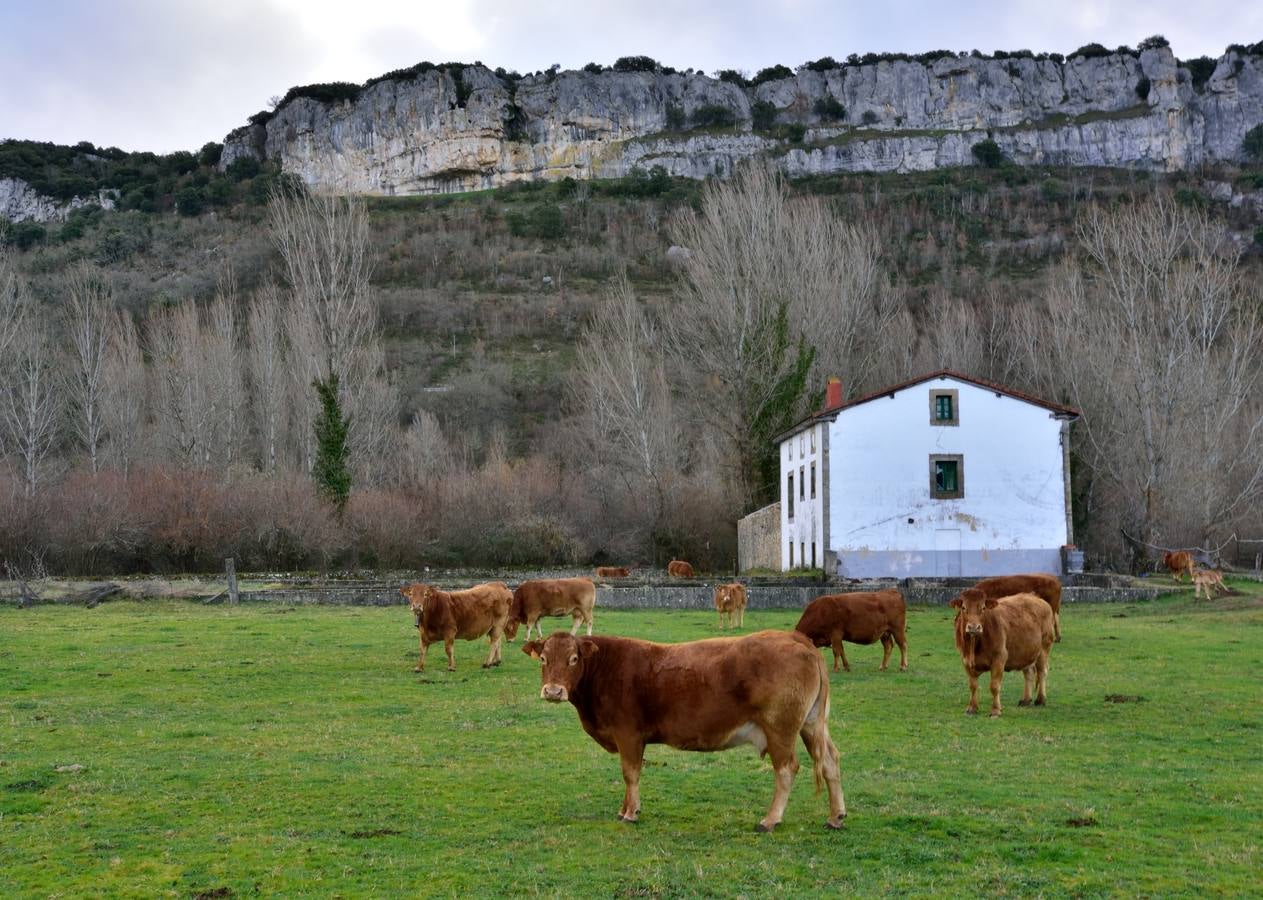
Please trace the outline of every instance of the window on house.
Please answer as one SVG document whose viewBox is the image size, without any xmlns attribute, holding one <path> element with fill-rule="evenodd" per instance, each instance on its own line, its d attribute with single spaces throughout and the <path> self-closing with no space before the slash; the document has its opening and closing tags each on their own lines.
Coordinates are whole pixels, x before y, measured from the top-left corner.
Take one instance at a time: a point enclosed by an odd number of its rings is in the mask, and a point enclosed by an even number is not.
<svg viewBox="0 0 1263 900">
<path fill-rule="evenodd" d="M 959 455 L 931 455 L 930 460 L 930 494 L 933 499 L 958 499 L 963 497 L 963 457 Z"/>
<path fill-rule="evenodd" d="M 800 544 L 800 564 L 805 566 L 806 562 L 806 558 L 805 541 Z"/>
<path fill-rule="evenodd" d="M 816 449 L 816 433 L 814 427 L 810 432 L 810 450 L 814 453 Z"/>
<path fill-rule="evenodd" d="M 816 464 L 813 462 L 810 467 L 810 473 L 811 477 L 810 486 L 810 495 L 813 500 L 816 496 Z"/>
<path fill-rule="evenodd" d="M 799 449 L 800 457 L 805 454 L 805 434 L 800 433 L 799 438 Z"/>
<path fill-rule="evenodd" d="M 800 466 L 799 475 L 799 500 L 806 500 L 805 468 Z"/>
<path fill-rule="evenodd" d="M 787 499 L 788 497 L 788 509 L 787 518 L 792 521 L 794 516 L 794 476 L 792 472 L 788 475 Z"/>
<path fill-rule="evenodd" d="M 816 568 L 816 543 L 814 540 L 811 545 L 811 568 Z"/>
<path fill-rule="evenodd" d="M 789 568 L 793 569 L 794 565 L 794 548 L 791 540 L 789 547 Z"/>
<path fill-rule="evenodd" d="M 931 390 L 930 395 L 930 424 L 941 426 L 954 426 L 959 424 L 958 411 L 958 391 L 954 389 L 948 390 Z"/>
</svg>

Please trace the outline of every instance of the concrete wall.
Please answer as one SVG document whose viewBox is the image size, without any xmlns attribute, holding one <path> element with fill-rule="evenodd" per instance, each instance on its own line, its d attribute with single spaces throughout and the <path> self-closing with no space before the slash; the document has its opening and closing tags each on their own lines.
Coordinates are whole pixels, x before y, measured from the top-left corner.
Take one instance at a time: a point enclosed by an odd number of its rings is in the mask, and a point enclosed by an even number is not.
<svg viewBox="0 0 1263 900">
<path fill-rule="evenodd" d="M 738 566 L 740 571 L 745 572 L 755 568 L 774 570 L 780 570 L 781 524 L 780 502 L 775 502 L 744 517 L 738 521 Z"/>
<path fill-rule="evenodd" d="M 838 558 L 837 574 L 848 578 L 981 576 L 1032 571 L 1060 572 L 1060 547 L 1067 542 L 1066 494 L 1063 477 L 1062 424 L 1047 409 L 955 379 L 937 378 L 841 411 L 830 426 L 830 543 Z M 930 460 L 932 455 L 960 456 L 963 496 L 956 499 L 933 499 L 930 489 Z M 956 425 L 931 425 L 930 392 L 947 389 L 957 391 Z"/>
</svg>

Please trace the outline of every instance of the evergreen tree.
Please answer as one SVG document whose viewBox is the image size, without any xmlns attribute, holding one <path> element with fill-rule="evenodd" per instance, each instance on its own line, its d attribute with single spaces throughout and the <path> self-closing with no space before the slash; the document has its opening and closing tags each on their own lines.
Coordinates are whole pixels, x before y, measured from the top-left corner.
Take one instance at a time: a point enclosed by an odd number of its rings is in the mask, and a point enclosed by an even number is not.
<svg viewBox="0 0 1263 900">
<path fill-rule="evenodd" d="M 341 512 L 345 506 L 351 490 L 351 475 L 348 465 L 349 450 L 347 444 L 349 416 L 343 417 L 339 395 L 339 380 L 337 374 L 332 374 L 326 379 L 315 379 L 313 385 L 319 398 L 320 410 L 314 424 L 317 447 L 313 476 L 321 489 Z"/>
</svg>

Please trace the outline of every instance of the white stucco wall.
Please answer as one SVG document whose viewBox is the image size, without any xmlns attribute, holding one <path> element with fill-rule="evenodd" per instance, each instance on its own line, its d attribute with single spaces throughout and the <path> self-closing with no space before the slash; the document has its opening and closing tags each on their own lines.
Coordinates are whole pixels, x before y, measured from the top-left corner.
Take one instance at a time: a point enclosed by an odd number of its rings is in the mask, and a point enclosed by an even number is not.
<svg viewBox="0 0 1263 900">
<path fill-rule="evenodd" d="M 812 545 L 815 544 L 815 567 L 823 567 L 825 546 L 824 541 L 824 442 L 823 425 L 818 423 L 780 443 L 781 570 L 790 569 L 790 546 L 793 546 L 793 569 L 812 565 Z M 790 506 L 786 493 L 790 472 L 794 475 L 794 516 L 790 518 Z M 813 462 L 816 467 L 816 497 L 811 496 L 811 473 Z"/>
<path fill-rule="evenodd" d="M 1060 546 L 1067 542 L 1061 423 L 1047 409 L 958 380 L 937 378 L 841 411 L 830 425 L 829 528 L 831 548 L 838 553 L 838 573 L 850 577 L 933 575 L 986 575 L 1033 571 L 1060 572 Z M 930 498 L 930 455 L 961 454 L 964 496 L 956 500 Z M 930 425 L 930 392 L 941 389 L 956 389 L 959 426 Z M 782 493 L 788 462 L 782 445 Z"/>
</svg>

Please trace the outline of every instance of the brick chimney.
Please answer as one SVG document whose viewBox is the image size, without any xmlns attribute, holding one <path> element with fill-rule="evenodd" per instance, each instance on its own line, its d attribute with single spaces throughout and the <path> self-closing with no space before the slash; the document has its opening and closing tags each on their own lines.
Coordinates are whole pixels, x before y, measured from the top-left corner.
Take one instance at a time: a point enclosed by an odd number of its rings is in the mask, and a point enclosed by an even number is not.
<svg viewBox="0 0 1263 900">
<path fill-rule="evenodd" d="M 839 378 L 831 376 L 826 379 L 826 395 L 824 411 L 827 412 L 840 408 L 843 404 L 843 387 Z"/>
</svg>

